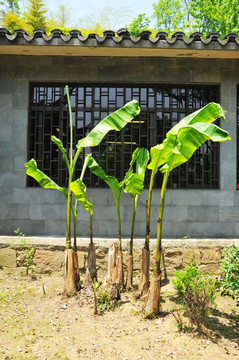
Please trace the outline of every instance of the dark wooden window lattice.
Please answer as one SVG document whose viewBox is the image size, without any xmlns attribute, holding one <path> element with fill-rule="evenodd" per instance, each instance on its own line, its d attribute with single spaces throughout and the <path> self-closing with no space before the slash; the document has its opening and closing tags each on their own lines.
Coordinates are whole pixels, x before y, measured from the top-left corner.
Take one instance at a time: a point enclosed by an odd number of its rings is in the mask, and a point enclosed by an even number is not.
<svg viewBox="0 0 239 360">
<path fill-rule="evenodd" d="M 137 146 L 148 148 L 162 142 L 170 128 L 187 115 L 212 101 L 219 102 L 219 86 L 215 85 L 133 85 L 89 84 L 85 85 L 69 84 L 73 115 L 74 137 L 74 145 L 81 138 L 87 135 L 92 128 L 103 118 L 132 99 L 138 100 L 141 108 L 141 113 L 120 132 L 113 131 L 107 134 L 100 145 L 91 149 L 87 148 L 82 151 L 76 167 L 75 178 L 79 177 L 85 154 L 91 152 L 104 169 L 107 174 L 115 176 L 121 181 L 128 168 L 132 153 Z M 39 168 L 61 186 L 67 186 L 67 168 L 64 159 L 56 146 L 51 140 L 51 134 L 61 139 L 65 148 L 68 152 L 70 137 L 68 108 L 64 84 L 32 84 L 30 86 L 30 101 L 28 135 L 28 159 L 34 158 L 37 162 Z M 219 144 L 208 141 L 202 146 L 187 163 L 173 170 L 168 183 L 168 187 L 185 189 L 190 188 L 219 188 Z M 87 171 L 83 180 L 87 186 L 96 187 L 104 187 L 105 183 Z M 33 179 L 28 176 L 27 181 L 28 186 L 37 186 Z M 159 173 L 156 180 L 156 188 L 161 185 L 162 177 Z M 146 181 L 148 185 L 150 175 L 148 172 Z"/>
</svg>

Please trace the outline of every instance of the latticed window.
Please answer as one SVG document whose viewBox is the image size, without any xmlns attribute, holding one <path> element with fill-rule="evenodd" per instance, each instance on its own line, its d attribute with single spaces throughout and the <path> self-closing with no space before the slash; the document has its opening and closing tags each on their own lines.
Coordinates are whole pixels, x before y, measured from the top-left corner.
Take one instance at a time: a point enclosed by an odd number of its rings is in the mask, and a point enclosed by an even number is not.
<svg viewBox="0 0 239 360">
<path fill-rule="evenodd" d="M 121 181 L 128 168 L 132 153 L 136 147 L 144 147 L 149 148 L 162 142 L 170 128 L 187 115 L 212 101 L 219 102 L 219 87 L 215 85 L 151 85 L 94 84 L 81 85 L 69 84 L 73 115 L 74 137 L 74 143 L 88 134 L 91 129 L 103 118 L 129 101 L 135 99 L 139 101 L 141 109 L 141 114 L 134 119 L 120 132 L 109 132 L 98 147 L 84 149 L 79 158 L 76 168 L 75 177 L 79 177 L 85 154 L 91 152 L 104 169 L 107 174 L 116 176 Z M 38 162 L 38 167 L 61 186 L 67 186 L 67 168 L 64 159 L 56 146 L 51 140 L 51 134 L 61 139 L 68 152 L 70 139 L 69 120 L 66 93 L 63 84 L 30 84 L 30 100 L 28 138 L 28 159 L 34 158 Z M 171 174 L 168 185 L 172 188 L 219 188 L 219 144 L 208 141 L 194 155 L 190 161 L 176 169 Z M 88 171 L 83 179 L 87 186 L 96 187 L 102 187 L 106 184 Z M 32 178 L 27 177 L 28 186 L 37 186 Z M 155 183 L 157 188 L 161 183 L 162 177 L 159 173 Z M 147 174 L 148 183 L 150 174 Z"/>
</svg>

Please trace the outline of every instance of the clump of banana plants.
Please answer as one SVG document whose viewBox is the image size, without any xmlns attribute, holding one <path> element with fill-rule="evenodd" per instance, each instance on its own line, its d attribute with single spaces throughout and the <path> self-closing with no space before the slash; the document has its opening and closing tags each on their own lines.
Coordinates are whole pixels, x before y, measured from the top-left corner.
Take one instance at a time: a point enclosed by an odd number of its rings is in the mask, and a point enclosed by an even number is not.
<svg viewBox="0 0 239 360">
<path fill-rule="evenodd" d="M 152 147 L 150 151 L 151 155 L 151 161 L 148 167 L 151 171 L 151 177 L 149 193 L 148 206 L 151 203 L 152 187 L 155 175 L 159 169 L 163 175 L 163 181 L 161 189 L 161 197 L 159 213 L 157 224 L 157 239 L 155 263 L 146 304 L 147 310 L 151 311 L 155 315 L 159 314 L 160 308 L 161 273 L 162 239 L 162 230 L 164 206 L 167 182 L 170 172 L 175 168 L 188 161 L 196 150 L 206 141 L 209 140 L 216 142 L 224 142 L 231 139 L 227 131 L 212 123 L 220 117 L 225 120 L 224 111 L 220 104 L 210 103 L 203 108 L 196 111 L 183 119 L 177 124 L 166 134 L 166 138 L 162 144 Z M 146 234 L 146 248 L 149 244 L 149 231 Z M 149 217 L 147 218 L 147 230 L 149 230 Z"/>
<path fill-rule="evenodd" d="M 144 183 L 144 178 L 149 156 L 148 150 L 143 148 L 137 148 L 132 155 L 132 159 L 129 165 L 129 169 L 126 174 L 123 180 L 120 182 L 113 176 L 108 176 L 99 164 L 94 159 L 91 154 L 87 155 L 87 163 L 92 173 L 96 175 L 106 182 L 112 191 L 114 198 L 117 212 L 118 228 L 118 243 L 113 243 L 109 249 L 108 266 L 108 271 L 106 281 L 118 284 L 119 285 L 124 285 L 123 259 L 122 244 L 121 227 L 120 204 L 122 193 L 123 191 L 131 194 L 134 200 L 134 207 L 132 225 L 130 247 L 130 255 L 132 259 L 131 264 L 132 270 L 126 279 L 133 277 L 133 239 L 135 219 L 138 195 L 141 193 Z M 133 171 L 133 166 L 136 161 L 136 172 Z M 132 279 L 131 282 L 127 281 L 128 286 L 132 286 Z"/>
<path fill-rule="evenodd" d="M 68 296 L 73 294 L 77 291 L 78 287 L 79 274 L 76 247 L 76 241 L 74 244 L 74 249 L 72 249 L 71 238 L 71 214 L 73 213 L 74 218 L 75 240 L 76 240 L 76 229 L 77 207 L 77 202 L 85 208 L 90 214 L 92 222 L 93 206 L 87 199 L 86 194 L 86 187 L 83 181 L 85 167 L 83 167 L 80 179 L 74 179 L 74 171 L 79 156 L 83 148 L 96 146 L 100 144 L 106 134 L 111 130 L 119 131 L 141 111 L 137 101 L 133 100 L 121 108 L 112 113 L 102 120 L 91 130 L 87 136 L 79 140 L 76 147 L 75 155 L 73 155 L 73 128 L 71 104 L 68 86 L 66 86 L 66 91 L 68 103 L 70 124 L 70 146 L 69 153 L 67 153 L 60 139 L 59 139 L 54 136 L 51 137 L 52 141 L 56 144 L 64 157 L 67 165 L 68 173 L 68 188 L 66 189 L 57 185 L 53 180 L 37 168 L 36 160 L 32 159 L 25 164 L 27 174 L 35 179 L 41 187 L 54 189 L 60 191 L 65 197 L 67 201 L 66 220 L 66 239 L 65 262 L 65 281 L 63 293 Z M 76 201 L 75 206 L 72 205 L 72 194 Z"/>
</svg>

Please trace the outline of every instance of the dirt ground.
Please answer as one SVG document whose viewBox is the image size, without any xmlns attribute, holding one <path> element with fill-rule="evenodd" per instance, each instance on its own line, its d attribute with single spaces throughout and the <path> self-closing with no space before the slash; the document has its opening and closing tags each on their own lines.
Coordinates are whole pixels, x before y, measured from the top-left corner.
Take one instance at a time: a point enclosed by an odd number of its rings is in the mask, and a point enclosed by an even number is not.
<svg viewBox="0 0 239 360">
<path fill-rule="evenodd" d="M 232 299 L 217 297 L 218 308 L 212 310 L 208 324 L 203 333 L 198 335 L 194 332 L 183 333 L 178 331 L 175 320 L 170 311 L 176 309 L 173 286 L 169 283 L 162 287 L 162 316 L 154 319 L 145 319 L 141 310 L 143 304 L 135 299 L 132 292 L 122 293 L 120 301 L 114 310 L 110 310 L 99 316 L 94 316 L 94 303 L 91 291 L 81 290 L 77 296 L 70 298 L 62 296 L 63 279 L 60 275 L 44 276 L 37 276 L 36 280 L 15 273 L 0 269 L 0 359 L 8 360 L 13 359 L 33 359 L 48 360 L 55 359 L 74 360 L 83 359 L 142 360 L 153 359 L 196 360 L 200 359 L 211 360 L 228 360 L 239 359 L 239 330 L 232 320 L 231 311 L 237 309 Z"/>
</svg>

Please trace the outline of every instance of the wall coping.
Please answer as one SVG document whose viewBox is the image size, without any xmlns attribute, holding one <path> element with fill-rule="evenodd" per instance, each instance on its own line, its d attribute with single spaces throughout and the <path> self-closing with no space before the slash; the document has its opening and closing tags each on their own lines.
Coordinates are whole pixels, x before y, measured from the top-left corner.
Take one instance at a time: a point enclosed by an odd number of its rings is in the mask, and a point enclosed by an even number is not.
<svg viewBox="0 0 239 360">
<path fill-rule="evenodd" d="M 228 247 L 232 245 L 239 246 L 239 239 L 219 238 L 209 238 L 199 239 L 195 238 L 175 239 L 168 239 L 162 239 L 162 244 L 163 248 L 168 249 L 174 248 L 183 249 L 217 248 L 223 248 Z M 34 245 L 36 248 L 63 249 L 65 248 L 65 238 L 61 237 L 55 237 L 34 236 L 30 237 L 24 237 L 30 245 Z M 117 238 L 109 238 L 104 237 L 100 238 L 94 238 L 94 243 L 97 248 L 103 248 L 108 249 L 111 243 L 119 241 Z M 22 238 L 15 236 L 0 236 L 0 248 L 8 247 L 19 242 Z M 87 250 L 89 243 L 89 238 L 83 237 L 77 238 L 78 250 Z M 134 238 L 134 250 L 141 249 L 144 245 L 144 238 Z M 127 250 L 129 247 L 130 238 L 122 239 L 122 244 L 123 250 Z M 150 247 L 153 251 L 156 247 L 156 239 L 154 238 L 150 240 Z"/>
</svg>

